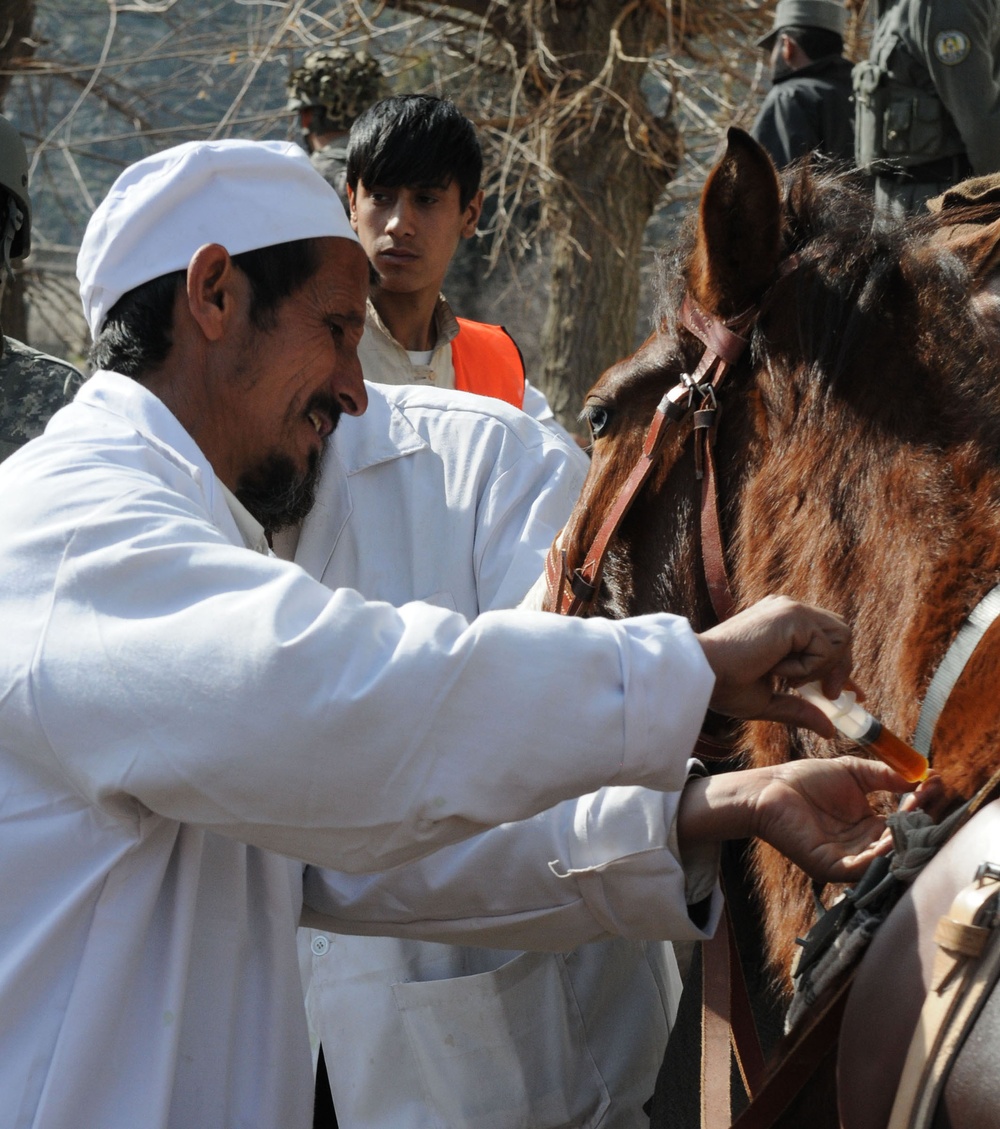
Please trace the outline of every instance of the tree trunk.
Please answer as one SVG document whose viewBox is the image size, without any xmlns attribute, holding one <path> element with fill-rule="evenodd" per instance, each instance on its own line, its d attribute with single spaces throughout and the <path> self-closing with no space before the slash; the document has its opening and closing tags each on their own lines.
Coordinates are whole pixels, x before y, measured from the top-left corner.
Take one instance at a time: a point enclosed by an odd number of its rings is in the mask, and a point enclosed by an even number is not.
<svg viewBox="0 0 1000 1129">
<path fill-rule="evenodd" d="M 628 145 L 618 119 L 612 129 L 590 137 L 586 146 L 554 146 L 557 166 L 567 188 L 556 184 L 545 196 L 545 225 L 552 241 L 549 306 L 542 334 L 543 367 L 538 383 L 563 424 L 575 431 L 586 392 L 607 367 L 633 350 L 640 289 L 639 267 L 644 228 L 669 177 L 668 169 L 652 170 Z"/>
<path fill-rule="evenodd" d="M 1 109 L 13 76 L 12 72 L 19 63 L 34 54 L 34 45 L 31 38 L 35 8 L 35 0 L 4 0 L 0 13 L 0 107 Z"/>
<path fill-rule="evenodd" d="M 676 172 L 683 147 L 669 112 L 660 119 L 649 110 L 640 86 L 651 55 L 666 35 L 666 6 L 610 0 L 524 0 L 502 31 L 524 67 L 524 95 L 535 108 L 540 131 L 538 151 L 548 163 L 541 168 L 542 226 L 552 243 L 549 306 L 542 334 L 543 367 L 538 382 L 561 422 L 574 432 L 586 392 L 607 366 L 632 351 L 637 320 L 643 231 L 663 191 Z"/>
</svg>

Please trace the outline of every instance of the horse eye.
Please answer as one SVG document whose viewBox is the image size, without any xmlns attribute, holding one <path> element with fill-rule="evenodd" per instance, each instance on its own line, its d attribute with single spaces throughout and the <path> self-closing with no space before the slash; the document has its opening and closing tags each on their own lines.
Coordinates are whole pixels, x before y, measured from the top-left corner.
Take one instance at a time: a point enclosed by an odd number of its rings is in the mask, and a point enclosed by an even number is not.
<svg viewBox="0 0 1000 1129">
<path fill-rule="evenodd" d="M 609 413 L 605 407 L 598 405 L 593 405 L 587 409 L 587 417 L 591 432 L 594 439 L 598 438 L 609 422 Z"/>
</svg>

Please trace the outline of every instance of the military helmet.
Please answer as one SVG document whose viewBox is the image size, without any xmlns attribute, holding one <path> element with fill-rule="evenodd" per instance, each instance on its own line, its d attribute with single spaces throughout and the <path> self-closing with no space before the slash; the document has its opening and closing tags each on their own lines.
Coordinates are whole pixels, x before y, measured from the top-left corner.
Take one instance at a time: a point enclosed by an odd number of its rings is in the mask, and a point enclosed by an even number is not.
<svg viewBox="0 0 1000 1129">
<path fill-rule="evenodd" d="M 311 127 L 314 132 L 338 132 L 348 130 L 356 118 L 382 95 L 382 74 L 378 61 L 364 50 L 352 51 L 342 48 L 329 48 L 310 52 L 304 57 L 302 65 L 291 73 L 287 86 L 287 110 L 319 109 L 323 117 Z"/>
<path fill-rule="evenodd" d="M 13 197 L 21 213 L 21 224 L 10 245 L 10 257 L 15 258 L 27 255 L 30 249 L 30 203 L 28 193 L 28 161 L 25 146 L 20 134 L 13 124 L 4 117 L 0 115 L 0 192 L 4 192 Z M 0 225 L 4 223 L 6 211 L 5 207 L 0 215 Z M 0 238 L 4 232 L 0 226 Z"/>
</svg>

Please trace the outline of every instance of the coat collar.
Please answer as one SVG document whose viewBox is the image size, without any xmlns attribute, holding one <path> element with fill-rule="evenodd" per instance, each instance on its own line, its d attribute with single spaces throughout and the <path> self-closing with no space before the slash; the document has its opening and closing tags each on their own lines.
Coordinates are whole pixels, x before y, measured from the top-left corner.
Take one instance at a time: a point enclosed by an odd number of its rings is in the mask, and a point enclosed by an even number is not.
<svg viewBox="0 0 1000 1129">
<path fill-rule="evenodd" d="M 342 417 L 329 443 L 324 473 L 335 473 L 332 464 L 336 461 L 348 476 L 377 465 L 423 449 L 427 444 L 389 395 L 398 395 L 401 390 L 366 382 L 369 396 L 367 412 L 361 417 Z"/>
<path fill-rule="evenodd" d="M 342 417 L 328 444 L 315 504 L 300 528 L 281 532 L 275 539 L 276 552 L 287 559 L 293 558 L 314 577 L 321 578 L 332 557 L 341 535 L 354 509 L 350 483 L 351 477 L 366 470 L 421 451 L 428 445 L 392 397 L 406 396 L 406 388 L 383 386 L 366 382 L 369 396 L 367 410 L 362 417 Z"/>
</svg>

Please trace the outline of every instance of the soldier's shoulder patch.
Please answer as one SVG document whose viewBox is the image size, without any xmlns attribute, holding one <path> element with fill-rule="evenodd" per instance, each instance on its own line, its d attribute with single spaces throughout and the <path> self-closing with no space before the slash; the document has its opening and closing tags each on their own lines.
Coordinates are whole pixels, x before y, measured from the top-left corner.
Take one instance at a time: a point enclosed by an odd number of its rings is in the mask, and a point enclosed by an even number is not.
<svg viewBox="0 0 1000 1129">
<path fill-rule="evenodd" d="M 962 63 L 968 56 L 971 49 L 971 44 L 969 36 L 960 30 L 946 30 L 937 34 L 934 40 L 934 54 L 941 63 L 948 66 L 952 66 Z"/>
</svg>

